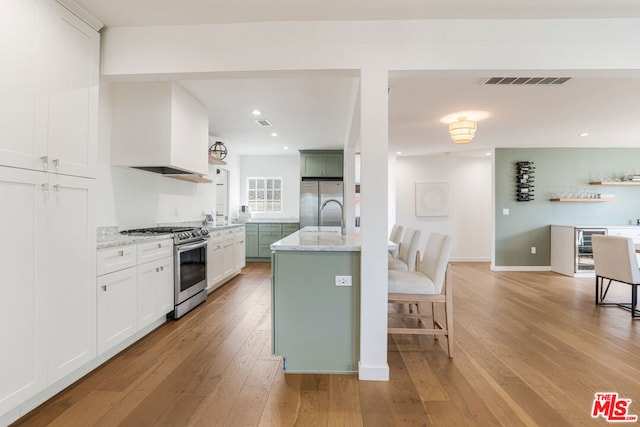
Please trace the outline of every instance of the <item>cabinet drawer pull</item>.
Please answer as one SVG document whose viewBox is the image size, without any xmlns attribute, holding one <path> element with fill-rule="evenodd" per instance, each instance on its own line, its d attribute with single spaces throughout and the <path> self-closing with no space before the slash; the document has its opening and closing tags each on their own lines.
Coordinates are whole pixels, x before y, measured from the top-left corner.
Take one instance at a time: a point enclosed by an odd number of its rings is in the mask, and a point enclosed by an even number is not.
<svg viewBox="0 0 640 427">
<path fill-rule="evenodd" d="M 107 291 L 107 287 L 106 285 L 102 285 L 101 287 L 102 291 L 106 292 Z"/>
<path fill-rule="evenodd" d="M 59 167 L 60 163 L 60 159 L 53 159 L 53 161 L 52 162 L 55 167 Z"/>
<path fill-rule="evenodd" d="M 44 192 L 45 191 L 49 191 L 49 185 L 46 183 L 42 184 L 41 185 L 41 186 Z"/>
<path fill-rule="evenodd" d="M 42 156 L 40 158 L 42 162 L 45 166 L 48 164 L 48 156 L 46 155 Z"/>
<path fill-rule="evenodd" d="M 53 187 L 55 192 L 60 192 L 61 188 L 62 187 L 58 184 L 55 184 Z"/>
<path fill-rule="evenodd" d="M 158 243 L 158 248 L 162 248 L 162 244 L 160 243 Z"/>
<path fill-rule="evenodd" d="M 124 256 L 124 251 L 122 250 L 121 249 L 118 253 L 119 256 Z"/>
</svg>

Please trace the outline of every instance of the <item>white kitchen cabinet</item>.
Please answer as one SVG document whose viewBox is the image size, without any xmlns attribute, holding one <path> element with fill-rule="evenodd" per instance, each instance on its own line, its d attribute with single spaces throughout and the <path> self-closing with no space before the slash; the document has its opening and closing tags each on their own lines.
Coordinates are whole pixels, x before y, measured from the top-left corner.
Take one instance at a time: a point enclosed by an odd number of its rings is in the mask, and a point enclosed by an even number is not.
<svg viewBox="0 0 640 427">
<path fill-rule="evenodd" d="M 98 353 L 101 354 L 134 334 L 137 330 L 137 267 L 132 267 L 97 277 L 97 286 L 98 290 L 97 299 L 97 331 Z"/>
<path fill-rule="evenodd" d="M 173 248 L 174 250 L 173 240 L 169 238 L 164 240 L 150 242 L 137 245 L 137 263 L 142 264 L 146 262 L 152 261 L 168 257 L 173 257 Z"/>
<path fill-rule="evenodd" d="M 138 260 L 151 260 L 138 265 L 138 278 L 137 282 L 138 298 L 137 312 L 138 322 L 138 330 L 144 328 L 174 309 L 174 282 L 173 241 L 169 240 L 142 244 L 138 245 Z"/>
<path fill-rule="evenodd" d="M 207 251 L 208 255 L 207 275 L 208 285 L 207 289 L 209 293 L 223 284 L 231 278 L 240 273 L 241 269 L 245 266 L 245 230 L 244 226 L 210 230 Z"/>
<path fill-rule="evenodd" d="M 36 99 L 36 62 L 38 58 L 37 47 L 37 0 L 3 0 L 0 4 L 0 26 L 2 33 L 0 40 L 0 57 L 2 61 L 0 68 L 2 76 L 0 80 L 0 115 L 2 122 L 0 129 L 0 165 L 10 165 L 32 169 L 42 169 L 40 158 L 46 150 L 41 147 L 42 140 L 35 137 Z"/>
<path fill-rule="evenodd" d="M 97 252 L 97 275 L 99 276 L 127 268 L 134 267 L 137 265 L 138 253 L 137 245 L 129 245 L 119 247 L 101 250 Z"/>
<path fill-rule="evenodd" d="M 10 301 L 0 315 L 0 320 L 5 327 L 0 329 L 0 340 L 11 344 L 11 351 L 0 352 L 0 413 L 27 398 L 93 358 L 96 354 L 95 293 L 95 218 L 92 188 L 93 180 L 13 168 L 0 167 L 0 200 L 7 201 L 0 210 L 0 221 L 2 225 L 0 255 L 4 297 Z"/>
<path fill-rule="evenodd" d="M 234 270 L 239 271 L 246 266 L 245 247 L 245 239 L 243 229 L 240 229 L 235 233 L 234 238 L 234 252 L 233 256 L 234 260 Z"/>
<path fill-rule="evenodd" d="M 210 233 L 210 236 L 207 247 L 207 290 L 209 293 L 221 285 L 224 278 L 223 239 L 220 231 Z"/>
<path fill-rule="evenodd" d="M 89 361 L 96 355 L 96 313 L 95 309 L 96 245 L 95 206 L 93 191 L 94 180 L 61 175 L 49 174 L 48 193 L 48 206 L 47 255 L 46 260 L 48 279 L 47 306 L 50 311 L 47 322 L 49 344 L 49 382 L 52 383 Z"/>
<path fill-rule="evenodd" d="M 47 183 L 47 174 L 12 168 L 0 167 L 0 198 L 3 202 L 0 212 L 0 262 L 2 298 L 5 303 L 0 313 L 0 337 L 4 350 L 0 352 L 0 415 L 44 388 L 47 384 L 47 351 L 46 342 L 47 306 L 45 294 L 47 289 L 47 270 L 39 261 L 46 258 L 46 229 L 47 223 L 45 194 L 41 187 Z"/>
<path fill-rule="evenodd" d="M 223 241 L 223 262 L 224 276 L 225 278 L 231 276 L 234 271 L 236 267 L 236 264 L 234 256 L 235 254 L 235 244 L 233 238 Z"/>
<path fill-rule="evenodd" d="M 0 85 L 0 111 L 4 120 L 0 130 L 0 165 L 11 166 L 71 175 L 90 177 L 95 176 L 97 141 L 98 95 L 99 73 L 99 33 L 56 1 L 52 0 L 6 0 L 0 7 L 0 25 L 3 29 L 3 36 L 0 42 L 0 55 L 3 59 L 3 81 Z"/>
</svg>

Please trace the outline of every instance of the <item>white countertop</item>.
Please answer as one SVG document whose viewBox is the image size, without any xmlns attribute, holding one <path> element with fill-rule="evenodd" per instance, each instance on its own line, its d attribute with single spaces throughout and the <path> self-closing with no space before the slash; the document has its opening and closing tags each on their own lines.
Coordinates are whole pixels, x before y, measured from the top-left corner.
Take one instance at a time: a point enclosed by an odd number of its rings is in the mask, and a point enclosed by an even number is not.
<svg viewBox="0 0 640 427">
<path fill-rule="evenodd" d="M 343 236 L 340 232 L 340 227 L 310 227 L 308 226 L 272 244 L 269 248 L 274 251 L 323 251 L 346 252 L 361 251 L 360 233 L 358 232 Z M 397 244 L 388 241 L 388 250 L 397 250 Z"/>
</svg>

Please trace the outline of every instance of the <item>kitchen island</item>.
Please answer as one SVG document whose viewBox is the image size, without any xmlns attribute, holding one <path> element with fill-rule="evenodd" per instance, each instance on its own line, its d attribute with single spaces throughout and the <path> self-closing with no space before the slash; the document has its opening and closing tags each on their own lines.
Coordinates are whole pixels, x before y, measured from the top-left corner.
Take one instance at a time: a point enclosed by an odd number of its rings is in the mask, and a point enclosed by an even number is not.
<svg viewBox="0 0 640 427">
<path fill-rule="evenodd" d="M 358 372 L 360 323 L 360 241 L 358 233 L 342 236 L 339 227 L 307 227 L 272 244 L 272 353 L 284 357 L 284 371 L 291 373 L 354 373 Z M 390 249 L 394 249 L 396 244 L 390 243 Z"/>
</svg>

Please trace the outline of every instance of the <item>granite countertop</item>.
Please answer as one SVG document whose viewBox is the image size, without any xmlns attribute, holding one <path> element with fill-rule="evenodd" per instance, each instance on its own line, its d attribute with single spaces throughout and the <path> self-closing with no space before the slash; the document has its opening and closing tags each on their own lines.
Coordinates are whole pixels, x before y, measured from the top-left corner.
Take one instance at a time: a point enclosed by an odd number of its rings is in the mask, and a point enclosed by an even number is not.
<svg viewBox="0 0 640 427">
<path fill-rule="evenodd" d="M 113 226 L 107 227 L 97 227 L 97 235 L 96 246 L 98 250 L 102 249 L 142 243 L 170 239 L 174 238 L 172 233 L 154 235 L 132 236 L 120 234 L 117 227 Z M 184 222 L 182 223 L 161 224 L 160 226 L 173 226 L 196 227 L 202 227 L 202 222 Z M 235 228 L 243 226 L 243 224 L 229 224 L 224 226 L 215 226 L 211 225 L 206 227 L 210 232 L 217 230 Z"/>
<path fill-rule="evenodd" d="M 171 239 L 173 238 L 172 234 L 167 234 L 143 236 L 134 236 L 124 235 L 117 233 L 111 234 L 98 234 L 97 241 L 97 250 L 142 243 L 163 240 Z"/>
<path fill-rule="evenodd" d="M 342 236 L 340 233 L 340 227 L 310 227 L 308 226 L 272 244 L 269 248 L 274 251 L 323 251 L 346 252 L 361 251 L 360 233 L 358 232 Z M 388 250 L 397 250 L 397 244 L 388 241 Z"/>
</svg>

